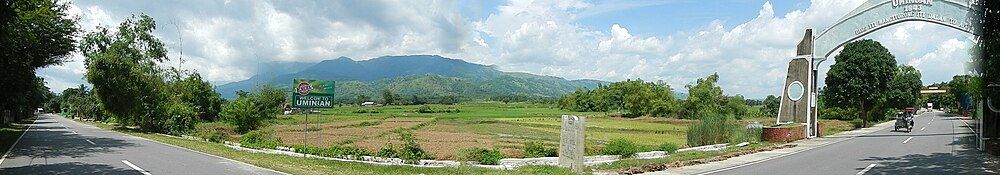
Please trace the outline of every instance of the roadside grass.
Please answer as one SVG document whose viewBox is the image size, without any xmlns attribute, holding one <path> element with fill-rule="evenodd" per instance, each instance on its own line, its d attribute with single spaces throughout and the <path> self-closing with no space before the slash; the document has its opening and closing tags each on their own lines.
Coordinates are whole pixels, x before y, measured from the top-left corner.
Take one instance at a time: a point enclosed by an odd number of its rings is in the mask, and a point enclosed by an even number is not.
<svg viewBox="0 0 1000 175">
<path fill-rule="evenodd" d="M 729 148 L 718 151 L 705 151 L 707 152 L 695 151 L 681 152 L 669 154 L 667 157 L 654 159 L 627 159 L 614 162 L 607 164 L 603 164 L 589 167 L 588 172 L 594 173 L 595 172 L 603 172 L 623 170 L 631 168 L 639 168 L 654 165 L 667 165 L 678 164 L 685 161 L 690 161 L 702 159 L 709 159 L 736 153 L 744 151 L 760 149 L 764 149 L 781 145 L 781 143 L 758 142 L 760 143 L 754 143 L 743 147 Z"/>
<path fill-rule="evenodd" d="M 848 131 L 856 129 L 853 124 L 849 121 L 837 120 L 831 120 L 821 119 L 820 122 L 823 123 L 823 135 L 826 136 L 832 135 L 846 131 Z"/>
<path fill-rule="evenodd" d="M 14 123 L 8 124 L 4 126 L 0 126 L 0 154 L 5 154 L 7 150 L 11 148 L 13 145 L 19 138 L 22 134 L 29 126 L 29 125 L 33 123 L 36 117 L 30 117 L 25 119 L 16 121 Z"/>
<path fill-rule="evenodd" d="M 307 175 L 318 174 L 440 174 L 480 174 L 484 175 L 499 174 L 574 174 L 566 169 L 550 166 L 526 166 L 511 170 L 501 170 L 466 166 L 437 168 L 416 167 L 396 165 L 390 166 L 351 162 L 343 162 L 290 156 L 255 153 L 251 153 L 232 149 L 218 143 L 196 141 L 124 129 L 101 123 L 76 121 L 106 129 L 112 129 L 119 132 L 189 149 L 231 159 L 261 167 L 292 174 L 303 174 Z"/>
</svg>

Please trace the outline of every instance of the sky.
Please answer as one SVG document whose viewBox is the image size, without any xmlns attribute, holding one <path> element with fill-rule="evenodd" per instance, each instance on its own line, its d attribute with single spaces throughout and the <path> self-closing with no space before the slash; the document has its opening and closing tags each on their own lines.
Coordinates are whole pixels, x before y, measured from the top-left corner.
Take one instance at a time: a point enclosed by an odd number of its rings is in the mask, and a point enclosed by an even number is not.
<svg viewBox="0 0 1000 175">
<path fill-rule="evenodd" d="M 247 1 L 236 0 L 216 1 L 189 1 L 78 0 L 69 2 L 69 13 L 78 18 L 84 32 L 94 31 L 97 26 L 116 26 L 125 19 L 136 14 L 145 14 L 154 18 L 158 24 L 154 34 L 166 44 L 169 60 L 162 65 L 195 71 L 216 85 L 248 79 L 269 62 L 317 62 L 342 56 L 362 60 L 391 55 L 433 54 L 485 65 L 494 65 L 500 70 L 562 77 L 568 79 L 592 79 L 610 81 L 633 79 L 668 82 L 675 91 L 687 92 L 684 86 L 714 73 L 720 74 L 720 85 L 727 94 L 757 98 L 780 93 L 789 61 L 795 56 L 795 48 L 806 28 L 813 28 L 818 33 L 861 4 L 864 0 L 636 0 L 570 0 L 548 1 L 520 0 L 472 1 L 349 0 L 339 1 Z M 921 71 L 924 84 L 947 81 L 954 75 L 965 74 L 973 36 L 940 25 L 921 22 L 905 22 L 864 36 L 880 42 L 895 56 L 898 63 L 914 66 Z M 85 83 L 82 75 L 86 72 L 82 55 L 76 52 L 68 62 L 36 70 L 50 89 L 56 92 Z M 820 67 L 820 80 L 836 60 L 830 59 Z"/>
</svg>

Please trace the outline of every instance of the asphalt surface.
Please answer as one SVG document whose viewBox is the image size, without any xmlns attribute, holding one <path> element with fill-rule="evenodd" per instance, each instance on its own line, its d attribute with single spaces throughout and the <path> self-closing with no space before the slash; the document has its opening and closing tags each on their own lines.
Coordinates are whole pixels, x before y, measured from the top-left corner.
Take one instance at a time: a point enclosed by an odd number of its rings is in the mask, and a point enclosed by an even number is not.
<svg viewBox="0 0 1000 175">
<path fill-rule="evenodd" d="M 900 132 L 894 131 L 892 127 L 872 133 L 811 150 L 716 173 L 715 174 L 792 174 L 798 175 L 805 174 L 992 174 L 999 170 L 987 170 L 984 163 L 984 154 L 975 150 L 975 135 L 957 116 L 940 112 L 928 112 L 916 117 L 913 131 L 908 133 L 903 128 Z"/>
<path fill-rule="evenodd" d="M 0 163 L 0 174 L 147 174 L 283 174 L 278 172 L 235 161 L 209 155 L 141 138 L 78 123 L 66 118 L 53 115 L 40 115 L 28 130 Z"/>
</svg>

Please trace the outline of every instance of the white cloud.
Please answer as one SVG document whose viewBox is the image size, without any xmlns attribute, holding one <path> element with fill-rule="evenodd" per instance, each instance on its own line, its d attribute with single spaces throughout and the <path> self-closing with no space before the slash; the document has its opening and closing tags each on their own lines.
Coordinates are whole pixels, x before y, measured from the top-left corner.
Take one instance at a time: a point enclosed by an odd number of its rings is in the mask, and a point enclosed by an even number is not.
<svg viewBox="0 0 1000 175">
<path fill-rule="evenodd" d="M 659 38 L 647 33 L 634 33 L 626 26 L 611 22 L 595 29 L 578 24 L 578 19 L 636 7 L 667 4 L 667 1 L 604 1 L 595 3 L 579 0 L 557 1 L 511 0 L 498 7 L 494 13 L 482 18 L 465 18 L 452 1 L 426 1 L 378 0 L 373 1 L 284 1 L 277 3 L 266 1 L 186 1 L 153 3 L 127 1 L 99 2 L 81 1 L 71 6 L 70 13 L 81 15 L 81 26 L 90 31 L 97 25 L 114 25 L 132 14 L 145 13 L 158 20 L 158 29 L 155 34 L 168 45 L 171 58 L 184 57 L 184 68 L 197 70 L 211 82 L 228 82 L 246 79 L 255 74 L 258 67 L 270 61 L 289 61 L 312 62 L 344 56 L 360 59 L 389 55 L 438 54 L 479 64 L 496 65 L 503 70 L 558 76 L 573 79 L 587 78 L 614 81 L 626 79 L 663 80 L 679 91 L 686 91 L 682 86 L 717 71 L 721 77 L 720 85 L 729 93 L 756 97 L 778 93 L 789 61 L 805 28 L 813 28 L 818 33 L 860 4 L 864 0 L 812 0 L 808 7 L 779 15 L 770 2 L 763 3 L 754 18 L 727 28 L 726 21 L 718 20 Z M 970 40 L 961 33 L 937 25 L 922 23 L 904 23 L 867 36 L 881 42 L 903 63 L 915 64 L 924 72 L 925 79 L 959 72 L 944 63 L 961 63 L 968 59 L 966 51 Z M 76 86 L 83 72 L 82 58 L 75 56 L 73 62 L 40 70 L 51 86 Z M 835 61 L 831 59 L 820 68 L 823 75 Z M 166 64 L 177 65 L 176 58 Z"/>
</svg>

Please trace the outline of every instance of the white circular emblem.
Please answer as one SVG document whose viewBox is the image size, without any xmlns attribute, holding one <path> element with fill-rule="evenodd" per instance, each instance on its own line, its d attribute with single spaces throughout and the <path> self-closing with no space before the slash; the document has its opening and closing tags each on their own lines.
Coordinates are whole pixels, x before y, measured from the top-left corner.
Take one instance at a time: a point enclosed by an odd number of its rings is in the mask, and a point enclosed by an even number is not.
<svg viewBox="0 0 1000 175">
<path fill-rule="evenodd" d="M 792 101 L 796 101 L 800 100 L 804 93 L 804 87 L 801 82 L 797 81 L 795 81 L 788 85 L 786 92 L 788 96 Z"/>
</svg>

